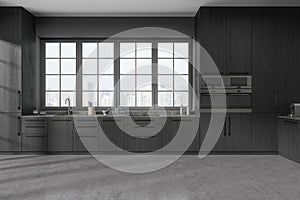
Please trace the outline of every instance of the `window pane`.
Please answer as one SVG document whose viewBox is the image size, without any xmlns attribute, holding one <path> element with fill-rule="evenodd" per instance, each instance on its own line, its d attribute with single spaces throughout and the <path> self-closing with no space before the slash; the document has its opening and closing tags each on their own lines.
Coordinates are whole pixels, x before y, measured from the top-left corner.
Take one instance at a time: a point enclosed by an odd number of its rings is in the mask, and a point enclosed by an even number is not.
<svg viewBox="0 0 300 200">
<path fill-rule="evenodd" d="M 82 43 L 82 57 L 85 58 L 96 58 L 97 56 L 97 43 Z"/>
<path fill-rule="evenodd" d="M 64 58 L 76 58 L 76 43 L 61 43 L 61 57 Z"/>
<path fill-rule="evenodd" d="M 152 44 L 150 43 L 137 43 L 137 57 L 140 58 L 151 58 L 152 56 Z"/>
<path fill-rule="evenodd" d="M 158 58 L 173 58 L 173 43 L 158 43 Z"/>
<path fill-rule="evenodd" d="M 120 92 L 120 106 L 135 106 L 135 93 L 133 92 Z"/>
<path fill-rule="evenodd" d="M 120 89 L 123 90 L 135 90 L 135 76 L 133 75 L 121 75 L 120 78 Z"/>
<path fill-rule="evenodd" d="M 114 79 L 113 75 L 107 75 L 103 76 L 99 76 L 99 90 L 114 90 Z"/>
<path fill-rule="evenodd" d="M 114 60 L 112 59 L 99 59 L 99 74 L 114 74 Z"/>
<path fill-rule="evenodd" d="M 152 60 L 150 59 L 137 59 L 137 74 L 152 74 Z"/>
<path fill-rule="evenodd" d="M 171 75 L 172 76 L 168 75 L 159 75 L 158 78 L 158 90 L 164 90 L 173 91 L 173 76 Z"/>
<path fill-rule="evenodd" d="M 187 59 L 175 59 L 174 62 L 174 73 L 177 74 L 175 73 L 180 74 L 188 74 L 189 68 L 189 64 Z"/>
<path fill-rule="evenodd" d="M 76 59 L 62 59 L 61 62 L 61 74 L 76 74 Z"/>
<path fill-rule="evenodd" d="M 134 58 L 135 56 L 135 43 L 120 43 L 120 57 L 123 58 Z"/>
<path fill-rule="evenodd" d="M 83 59 L 82 66 L 82 73 L 85 74 L 97 74 L 97 59 Z"/>
<path fill-rule="evenodd" d="M 173 93 L 171 92 L 158 92 L 158 106 L 173 106 Z"/>
<path fill-rule="evenodd" d="M 174 90 L 188 90 L 189 84 L 188 79 L 188 75 L 175 75 L 174 78 Z"/>
<path fill-rule="evenodd" d="M 189 49 L 189 44 L 187 43 L 174 43 L 174 57 L 176 58 L 180 57 L 181 58 L 188 58 L 189 56 L 188 57 Z"/>
<path fill-rule="evenodd" d="M 46 47 L 46 51 L 45 49 L 46 58 L 59 58 L 60 56 L 59 43 L 46 43 L 45 45 Z"/>
<path fill-rule="evenodd" d="M 59 74 L 59 59 L 46 59 L 46 74 Z"/>
<path fill-rule="evenodd" d="M 46 104 L 47 107 L 58 107 L 59 105 L 59 93 L 57 92 L 46 92 L 45 96 Z"/>
<path fill-rule="evenodd" d="M 142 106 L 151 107 L 152 105 L 152 92 L 138 92 L 136 93 L 137 97 L 137 106 L 139 106 L 144 107 Z"/>
<path fill-rule="evenodd" d="M 62 76 L 61 77 L 61 90 L 71 90 L 76 91 L 76 76 L 74 75 L 64 75 Z"/>
<path fill-rule="evenodd" d="M 158 74 L 173 74 L 173 59 L 158 59 Z"/>
<path fill-rule="evenodd" d="M 57 75 L 46 75 L 46 90 L 59 90 L 59 76 Z"/>
<path fill-rule="evenodd" d="M 136 90 L 152 90 L 152 76 L 150 75 L 137 75 L 137 81 L 136 79 L 137 83 Z"/>
<path fill-rule="evenodd" d="M 99 43 L 99 58 L 113 58 L 114 56 L 114 43 Z"/>
<path fill-rule="evenodd" d="M 188 92 L 175 92 L 174 95 L 174 105 L 177 106 L 183 105 L 184 106 L 188 106 Z"/>
<path fill-rule="evenodd" d="M 92 106 L 96 106 L 97 104 L 97 92 L 82 92 L 82 104 L 84 105 L 81 105 L 86 107 L 90 105 L 88 103 L 90 102 L 94 105 Z"/>
<path fill-rule="evenodd" d="M 83 75 L 82 80 L 82 84 L 83 90 L 97 90 L 97 75 Z"/>
<path fill-rule="evenodd" d="M 69 98 L 70 100 L 70 106 L 75 107 L 76 105 L 76 93 L 74 92 L 62 92 L 61 95 L 61 106 L 68 106 L 68 102 L 66 102 L 66 99 Z"/>
<path fill-rule="evenodd" d="M 98 97 L 99 95 L 99 106 L 108 107 L 114 106 L 113 105 L 113 101 L 114 93 L 112 92 L 99 92 Z"/>
<path fill-rule="evenodd" d="M 120 74 L 135 74 L 135 59 L 120 59 Z"/>
</svg>

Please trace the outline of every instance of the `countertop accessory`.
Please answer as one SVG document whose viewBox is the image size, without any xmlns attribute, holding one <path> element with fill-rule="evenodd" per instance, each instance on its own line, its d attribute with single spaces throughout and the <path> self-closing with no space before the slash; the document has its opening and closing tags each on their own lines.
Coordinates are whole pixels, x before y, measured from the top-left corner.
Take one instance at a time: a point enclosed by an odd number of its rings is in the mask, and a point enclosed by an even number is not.
<svg viewBox="0 0 300 200">
<path fill-rule="evenodd" d="M 88 109 L 88 115 L 94 115 L 94 110 L 93 103 L 92 102 L 88 102 L 88 106 L 89 104 Z"/>
</svg>

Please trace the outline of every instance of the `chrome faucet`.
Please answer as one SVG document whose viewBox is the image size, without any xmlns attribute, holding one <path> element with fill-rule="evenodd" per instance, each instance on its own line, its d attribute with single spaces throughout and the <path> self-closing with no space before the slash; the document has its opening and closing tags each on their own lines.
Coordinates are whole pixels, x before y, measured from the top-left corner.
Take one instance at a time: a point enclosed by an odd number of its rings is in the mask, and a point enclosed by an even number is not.
<svg viewBox="0 0 300 200">
<path fill-rule="evenodd" d="M 65 105 L 68 101 L 68 113 L 67 113 L 69 117 L 70 113 L 70 99 L 68 98 L 65 99 Z"/>
</svg>

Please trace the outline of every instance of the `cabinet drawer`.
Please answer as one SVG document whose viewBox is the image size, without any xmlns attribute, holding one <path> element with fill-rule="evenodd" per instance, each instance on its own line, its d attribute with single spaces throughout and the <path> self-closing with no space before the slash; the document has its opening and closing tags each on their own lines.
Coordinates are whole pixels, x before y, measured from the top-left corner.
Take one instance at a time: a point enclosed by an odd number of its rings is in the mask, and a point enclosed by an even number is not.
<svg viewBox="0 0 300 200">
<path fill-rule="evenodd" d="M 33 134 L 37 133 L 46 134 L 47 132 L 47 126 L 43 125 L 22 125 L 22 134 Z"/>
<path fill-rule="evenodd" d="M 30 135 L 23 135 L 22 140 L 22 151 L 28 152 L 33 151 L 47 151 L 47 136 L 45 135 L 41 135 L 35 134 L 37 135 L 32 134 Z"/>
</svg>

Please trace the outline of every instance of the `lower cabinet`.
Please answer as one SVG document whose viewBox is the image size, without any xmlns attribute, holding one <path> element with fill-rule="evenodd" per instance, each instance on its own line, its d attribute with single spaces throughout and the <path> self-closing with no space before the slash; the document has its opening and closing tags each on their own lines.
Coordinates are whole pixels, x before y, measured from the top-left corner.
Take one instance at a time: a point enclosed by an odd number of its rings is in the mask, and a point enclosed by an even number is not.
<svg viewBox="0 0 300 200">
<path fill-rule="evenodd" d="M 252 116 L 252 122 L 253 120 L 252 127 L 253 130 L 252 135 L 252 150 L 255 151 L 260 151 L 271 152 L 278 151 L 278 143 L 277 124 L 278 120 L 277 119 L 277 115 L 279 114 L 273 113 L 253 113 Z"/>
<path fill-rule="evenodd" d="M 279 154 L 283 156 L 296 162 L 300 163 L 300 121 L 293 120 L 289 119 L 279 119 L 278 127 L 279 145 Z"/>
<path fill-rule="evenodd" d="M 98 131 L 99 125 L 98 118 L 96 117 L 79 117 L 81 118 L 76 118 L 74 119 L 73 140 L 73 149 L 74 151 L 83 152 L 89 151 L 90 152 L 95 152 L 99 151 L 99 136 Z"/>
<path fill-rule="evenodd" d="M 71 118 L 65 118 L 59 117 L 57 118 L 49 118 L 48 121 L 48 151 L 53 152 L 57 151 L 62 152 L 68 151 L 67 152 L 73 151 L 73 133 L 72 135 L 73 127 L 73 119 Z"/>
<path fill-rule="evenodd" d="M 22 120 L 22 146 L 21 144 L 22 151 L 26 152 L 31 151 L 45 152 L 48 150 L 47 146 L 48 146 L 47 142 L 48 138 L 48 127 L 47 118 L 41 117 L 23 117 Z"/>
<path fill-rule="evenodd" d="M 99 130 L 99 151 L 102 152 L 118 152 L 124 149 L 124 131 L 123 133 L 124 121 L 121 119 L 116 119 L 108 117 L 106 118 L 101 119 Z"/>
<path fill-rule="evenodd" d="M 212 150 L 216 152 L 233 151 L 252 151 L 251 145 L 252 137 L 252 121 L 251 114 L 237 113 L 233 113 L 235 114 L 229 113 L 225 118 L 224 126 L 221 134 L 213 132 L 209 134 L 214 134 L 219 137 L 217 141 Z M 200 137 L 201 145 L 203 145 L 204 141 L 214 143 L 215 139 L 212 137 L 206 139 L 208 128 L 210 124 L 211 120 L 211 113 L 203 113 L 200 117 Z"/>
<path fill-rule="evenodd" d="M 164 151 L 167 152 L 198 152 L 200 147 L 199 143 L 200 143 L 199 133 L 198 128 L 199 130 L 199 121 L 194 118 L 183 117 L 181 118 L 176 118 L 170 117 L 168 120 L 166 128 L 165 127 L 163 135 L 164 147 Z M 175 137 L 178 136 L 177 138 Z"/>
<path fill-rule="evenodd" d="M 21 120 L 20 113 L 1 113 L 0 111 L 0 151 L 21 151 L 21 137 L 20 132 L 21 134 Z"/>
<path fill-rule="evenodd" d="M 161 124 L 161 123 L 159 119 L 155 119 L 151 121 L 149 120 L 133 120 L 127 119 L 124 123 L 124 132 L 125 130 L 124 139 L 124 148 L 126 151 L 133 152 L 147 152 L 162 151 L 163 145 L 163 136 L 164 132 L 163 128 L 164 124 Z M 126 121 L 129 120 L 131 121 Z"/>
</svg>

